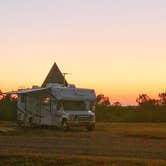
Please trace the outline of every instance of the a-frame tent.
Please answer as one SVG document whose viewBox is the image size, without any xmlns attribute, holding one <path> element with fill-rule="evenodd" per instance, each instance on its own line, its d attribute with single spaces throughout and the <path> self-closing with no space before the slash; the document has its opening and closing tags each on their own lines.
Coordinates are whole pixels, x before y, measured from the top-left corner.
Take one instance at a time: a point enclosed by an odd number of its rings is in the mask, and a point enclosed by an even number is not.
<svg viewBox="0 0 166 166">
<path fill-rule="evenodd" d="M 56 63 L 55 62 L 48 74 L 46 78 L 41 87 L 44 88 L 42 87 L 46 87 L 47 84 L 50 83 L 54 83 L 63 84 L 65 86 L 69 85 L 68 84 L 64 77 L 64 76 L 60 70 Z"/>
</svg>

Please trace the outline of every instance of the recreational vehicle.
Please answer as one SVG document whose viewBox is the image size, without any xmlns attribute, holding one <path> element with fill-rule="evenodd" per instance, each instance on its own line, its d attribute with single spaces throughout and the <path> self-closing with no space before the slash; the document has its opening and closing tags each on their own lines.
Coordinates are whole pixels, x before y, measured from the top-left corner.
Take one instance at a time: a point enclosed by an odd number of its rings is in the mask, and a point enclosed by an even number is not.
<svg viewBox="0 0 166 166">
<path fill-rule="evenodd" d="M 18 124 L 21 126 L 54 126 L 63 128 L 65 130 L 73 126 L 84 126 L 88 130 L 93 130 L 95 126 L 95 109 L 94 105 L 96 97 L 94 90 L 88 89 L 75 88 L 74 86 L 70 86 L 66 87 L 60 84 L 49 84 L 44 88 L 37 88 L 37 87 L 30 89 L 25 90 L 21 90 L 17 92 L 18 96 L 18 103 L 17 108 L 18 106 L 17 116 Z"/>
</svg>

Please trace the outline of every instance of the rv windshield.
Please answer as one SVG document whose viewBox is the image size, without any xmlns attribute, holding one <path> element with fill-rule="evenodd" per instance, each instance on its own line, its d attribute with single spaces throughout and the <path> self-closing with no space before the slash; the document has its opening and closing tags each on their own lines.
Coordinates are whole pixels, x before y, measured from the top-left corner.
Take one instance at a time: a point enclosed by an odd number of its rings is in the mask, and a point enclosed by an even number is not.
<svg viewBox="0 0 166 166">
<path fill-rule="evenodd" d="M 62 101 L 64 109 L 65 110 L 70 110 L 74 111 L 81 110 L 86 110 L 86 105 L 84 101 Z"/>
</svg>

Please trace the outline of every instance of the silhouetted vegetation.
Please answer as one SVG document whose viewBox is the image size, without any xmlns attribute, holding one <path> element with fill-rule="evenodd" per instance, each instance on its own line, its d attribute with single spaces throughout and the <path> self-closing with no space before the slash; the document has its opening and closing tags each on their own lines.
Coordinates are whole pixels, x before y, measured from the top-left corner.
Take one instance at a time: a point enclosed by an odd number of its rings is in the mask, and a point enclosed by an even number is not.
<svg viewBox="0 0 166 166">
<path fill-rule="evenodd" d="M 16 113 L 17 107 L 16 109 L 17 101 L 16 97 L 8 94 L 7 95 L 3 95 L 1 91 L 0 92 L 0 120 L 16 120 Z"/>
<path fill-rule="evenodd" d="M 128 108 L 131 108 L 136 111 L 142 111 L 140 110 L 147 111 L 152 111 L 156 110 L 157 111 L 166 110 L 166 92 L 162 93 L 159 93 L 158 98 L 158 99 L 151 98 L 151 97 L 146 94 L 140 94 L 136 100 L 136 101 L 138 104 L 138 106 L 127 106 L 129 107 L 124 106 L 119 102 L 118 101 L 111 104 L 109 97 L 105 96 L 102 94 L 97 95 L 96 105 L 98 110 L 102 108 L 102 110 L 128 110 Z"/>
<path fill-rule="evenodd" d="M 159 99 L 154 99 L 150 97 L 146 94 L 143 94 L 139 95 L 139 96 L 136 100 L 136 101 L 138 104 L 140 108 L 140 110 L 146 110 L 153 111 L 166 110 L 166 92 L 162 93 L 159 93 L 158 98 Z"/>
<path fill-rule="evenodd" d="M 146 94 L 143 94 L 139 95 L 139 96 L 136 100 L 136 101 L 139 105 L 141 109 L 151 110 L 155 110 L 157 108 L 157 104 L 156 100 L 151 98 Z"/>
<path fill-rule="evenodd" d="M 110 102 L 109 97 L 104 96 L 103 94 L 98 94 L 100 95 L 97 95 L 96 101 L 98 106 L 103 106 L 107 107 L 110 106 Z"/>
<path fill-rule="evenodd" d="M 102 101 L 106 99 L 109 100 L 109 98 L 101 94 L 97 96 L 98 97 L 96 98 L 101 100 L 97 100 L 96 109 L 96 117 L 97 121 L 99 121 L 104 122 L 102 121 L 109 122 L 166 122 L 166 91 L 165 93 L 161 93 L 158 95 L 158 99 L 154 99 L 150 97 L 146 94 L 141 94 L 136 100 L 138 104 L 137 106 L 122 106 L 120 102 L 116 102 L 112 104 L 106 105 Z"/>
</svg>

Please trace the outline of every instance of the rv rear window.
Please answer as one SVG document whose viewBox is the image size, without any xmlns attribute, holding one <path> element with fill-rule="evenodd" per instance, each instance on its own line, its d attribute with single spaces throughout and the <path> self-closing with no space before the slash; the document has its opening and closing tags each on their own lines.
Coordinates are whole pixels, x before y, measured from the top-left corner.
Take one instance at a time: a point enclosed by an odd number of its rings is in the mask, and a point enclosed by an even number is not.
<svg viewBox="0 0 166 166">
<path fill-rule="evenodd" d="M 44 97 L 43 99 L 42 97 L 41 103 L 46 105 L 49 104 L 50 104 L 50 97 Z"/>
</svg>

